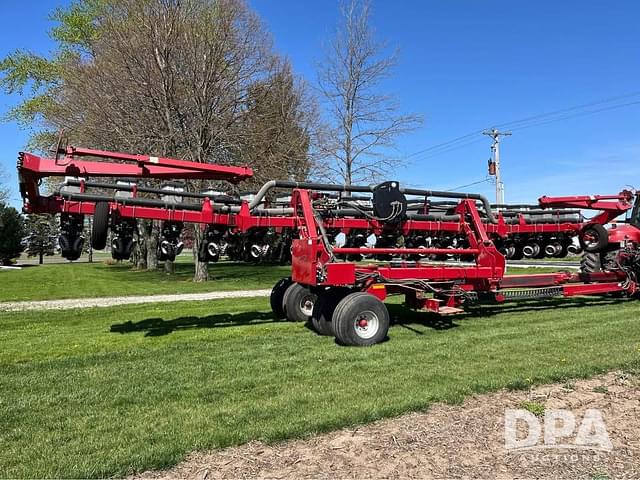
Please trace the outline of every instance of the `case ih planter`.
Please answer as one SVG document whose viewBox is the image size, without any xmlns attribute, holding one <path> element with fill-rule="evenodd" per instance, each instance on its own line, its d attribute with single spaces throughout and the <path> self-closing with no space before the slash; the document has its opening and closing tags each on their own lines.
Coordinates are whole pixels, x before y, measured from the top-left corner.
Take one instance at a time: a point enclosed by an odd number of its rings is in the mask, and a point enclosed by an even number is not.
<svg viewBox="0 0 640 480">
<path fill-rule="evenodd" d="M 275 316 L 292 320 L 310 320 L 319 334 L 333 335 L 344 345 L 372 345 L 386 338 L 390 318 L 383 301 L 389 295 L 404 295 L 407 307 L 442 314 L 460 313 L 469 303 L 564 296 L 616 293 L 634 295 L 640 264 L 640 202 L 637 195 L 628 191 L 608 196 L 542 197 L 537 205 L 492 205 L 481 195 L 402 188 L 397 182 L 385 182 L 376 186 L 350 186 L 270 180 L 249 199 L 214 192 L 200 193 L 137 186 L 135 178 L 225 180 L 235 183 L 252 176 L 249 168 L 193 163 L 174 159 L 125 154 L 65 147 L 62 158 L 45 159 L 21 152 L 18 167 L 25 213 L 60 213 L 64 232 L 60 240 L 64 256 L 73 260 L 79 256 L 84 215 L 93 215 L 92 247 L 104 249 L 109 229 L 112 235 L 112 253 L 115 258 L 129 258 L 137 219 L 162 220 L 159 256 L 172 260 L 181 248 L 180 233 L 185 221 L 203 225 L 205 239 L 198 254 L 202 261 L 216 261 L 223 253 L 234 259 L 288 261 L 291 254 L 292 275 L 275 285 L 270 299 Z M 557 256 L 577 253 L 584 248 L 583 272 L 505 276 L 505 258 Z M 39 179 L 49 176 L 71 176 L 55 194 L 41 197 L 38 190 Z M 633 208 L 629 223 L 606 230 L 604 226 Z M 126 177 L 128 181 L 113 183 L 86 180 L 97 177 Z M 598 212 L 588 221 L 581 214 L 585 209 Z M 443 262 L 451 258 L 466 260 L 464 265 Z M 104 161 L 78 160 L 82 157 L 101 157 Z M 141 199 L 139 193 L 158 197 Z M 277 191 L 286 193 L 285 198 L 275 196 Z M 341 247 L 335 240 L 344 235 Z M 375 236 L 375 247 L 367 243 Z"/>
</svg>

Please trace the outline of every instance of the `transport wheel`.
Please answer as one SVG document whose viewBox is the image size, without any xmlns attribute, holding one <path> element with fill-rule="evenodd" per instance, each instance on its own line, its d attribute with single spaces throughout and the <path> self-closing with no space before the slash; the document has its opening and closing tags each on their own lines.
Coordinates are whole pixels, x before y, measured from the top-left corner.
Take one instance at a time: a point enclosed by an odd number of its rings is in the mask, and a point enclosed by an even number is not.
<svg viewBox="0 0 640 480">
<path fill-rule="evenodd" d="M 356 292 L 348 295 L 339 302 L 334 312 L 332 319 L 333 327 L 337 341 L 341 344 L 349 346 L 368 346 L 376 344 L 384 340 L 387 335 L 390 323 L 389 313 L 384 303 L 372 295 L 365 292 Z"/>
<path fill-rule="evenodd" d="M 600 272 L 602 268 L 600 254 L 598 253 L 591 253 L 585 252 L 581 258 L 580 267 L 581 273 L 593 273 Z"/>
<path fill-rule="evenodd" d="M 597 252 L 601 251 L 607 247 L 609 242 L 607 230 L 600 224 L 592 224 L 586 226 L 581 233 L 579 240 L 584 251 L 589 252 Z"/>
<path fill-rule="evenodd" d="M 319 294 L 317 300 L 314 305 L 311 317 L 312 326 L 319 335 L 328 336 L 335 336 L 332 321 L 332 316 L 338 304 L 345 296 L 349 294 L 350 290 L 346 288 L 334 287 L 336 288 L 329 288 Z"/>
<path fill-rule="evenodd" d="M 97 203 L 96 201 L 91 234 L 91 245 L 93 249 L 102 250 L 106 247 L 109 221 L 109 203 L 107 202 L 101 201 Z"/>
<path fill-rule="evenodd" d="M 297 283 L 292 283 L 287 289 L 284 294 L 283 302 L 284 310 L 286 317 L 289 321 L 300 322 L 304 322 L 308 320 L 312 313 L 314 304 L 318 297 L 306 287 Z"/>
<path fill-rule="evenodd" d="M 272 289 L 270 296 L 270 303 L 272 311 L 276 319 L 282 319 L 286 317 L 283 302 L 285 293 L 287 289 L 291 286 L 293 282 L 290 278 L 283 278 L 276 283 Z"/>
</svg>

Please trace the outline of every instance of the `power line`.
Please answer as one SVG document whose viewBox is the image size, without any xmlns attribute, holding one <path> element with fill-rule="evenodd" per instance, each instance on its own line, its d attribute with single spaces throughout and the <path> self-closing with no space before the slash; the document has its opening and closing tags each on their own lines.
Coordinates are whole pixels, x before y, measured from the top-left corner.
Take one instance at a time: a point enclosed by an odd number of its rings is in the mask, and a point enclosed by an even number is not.
<svg viewBox="0 0 640 480">
<path fill-rule="evenodd" d="M 478 143 L 483 140 L 480 138 L 475 138 L 465 142 L 456 144 L 449 147 L 429 152 L 425 154 L 419 155 L 416 159 L 423 160 L 435 157 L 473 144 Z M 474 137 L 482 133 L 482 131 L 479 131 L 474 134 Z"/>
<path fill-rule="evenodd" d="M 491 178 L 484 178 L 486 179 L 467 184 L 456 187 L 451 189 L 445 190 L 447 192 L 451 192 L 455 191 L 472 186 L 488 182 L 492 181 L 491 180 Z"/>
<path fill-rule="evenodd" d="M 495 125 L 495 128 L 508 128 L 512 129 L 516 128 L 516 124 L 525 123 L 529 121 L 551 116 L 557 115 L 593 106 L 611 102 L 640 95 L 640 91 L 630 93 L 607 98 L 575 106 L 526 117 L 522 119 Z"/>
<path fill-rule="evenodd" d="M 463 140 L 476 135 L 482 132 L 482 129 L 453 139 L 449 141 L 434 145 L 405 156 L 406 159 L 414 157 L 433 150 L 438 149 L 442 147 L 446 147 L 451 144 L 457 143 Z"/>
<path fill-rule="evenodd" d="M 606 106 L 594 110 L 576 111 L 593 106 L 600 105 L 640 95 L 640 91 L 609 97 L 591 102 L 522 118 L 522 119 L 496 124 L 494 128 L 508 128 L 513 131 L 540 126 L 577 117 L 625 107 L 640 104 L 640 101 L 630 102 L 619 104 Z M 480 129 L 444 142 L 422 149 L 407 155 L 402 158 L 407 159 L 414 158 L 423 160 L 447 153 L 472 144 L 479 140 L 467 140 L 482 133 L 485 129 Z"/>
<path fill-rule="evenodd" d="M 570 115 L 566 115 L 562 117 L 549 119 L 540 121 L 535 123 L 522 125 L 511 129 L 512 131 L 525 129 L 533 127 L 546 125 L 552 123 L 582 116 L 585 116 L 606 111 L 640 104 L 640 100 L 635 102 L 630 102 L 622 104 L 614 105 L 601 108 L 594 110 L 579 112 Z"/>
</svg>

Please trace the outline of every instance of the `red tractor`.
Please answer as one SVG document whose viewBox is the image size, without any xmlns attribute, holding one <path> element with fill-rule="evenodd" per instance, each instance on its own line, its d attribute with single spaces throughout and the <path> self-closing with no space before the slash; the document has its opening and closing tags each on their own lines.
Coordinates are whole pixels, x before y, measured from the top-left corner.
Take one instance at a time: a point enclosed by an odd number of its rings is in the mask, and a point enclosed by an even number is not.
<svg viewBox="0 0 640 480">
<path fill-rule="evenodd" d="M 584 252 L 581 262 L 581 270 L 585 273 L 623 271 L 635 278 L 640 262 L 640 194 L 625 190 L 614 196 L 562 197 L 549 198 L 543 196 L 539 201 L 541 205 L 554 208 L 565 207 L 602 210 L 602 212 L 591 219 L 583 228 L 579 235 L 579 239 Z M 623 221 L 615 221 L 617 217 L 628 212 L 632 213 Z M 612 225 L 608 229 L 603 226 L 609 223 Z"/>
</svg>

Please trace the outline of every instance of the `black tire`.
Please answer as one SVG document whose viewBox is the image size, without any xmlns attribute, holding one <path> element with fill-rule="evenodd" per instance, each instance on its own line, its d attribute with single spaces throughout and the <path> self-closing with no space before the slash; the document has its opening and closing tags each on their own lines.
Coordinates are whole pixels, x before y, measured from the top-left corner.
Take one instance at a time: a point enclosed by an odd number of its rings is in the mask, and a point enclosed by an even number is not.
<svg viewBox="0 0 640 480">
<path fill-rule="evenodd" d="M 276 283 L 272 289 L 270 297 L 270 302 L 271 308 L 275 318 L 282 319 L 286 317 L 284 306 L 283 302 L 285 293 L 290 286 L 291 286 L 293 282 L 290 278 L 283 278 Z"/>
<path fill-rule="evenodd" d="M 283 299 L 283 303 L 285 315 L 289 321 L 300 322 L 307 322 L 311 316 L 313 305 L 317 299 L 317 296 L 309 290 L 309 288 L 297 283 L 292 283 L 285 292 Z"/>
<path fill-rule="evenodd" d="M 116 237 L 112 242 L 112 258 L 116 260 L 126 260 L 130 258 L 132 252 L 133 246 L 133 238 L 129 237 Z"/>
<path fill-rule="evenodd" d="M 556 257 L 557 258 L 566 258 L 568 254 L 568 244 L 564 243 L 563 243 L 560 252 Z"/>
<path fill-rule="evenodd" d="M 66 252 L 63 256 L 65 257 L 64 258 L 70 261 L 74 261 L 79 259 L 81 255 L 81 253 L 77 251 L 73 250 Z"/>
<path fill-rule="evenodd" d="M 68 248 L 62 250 L 62 256 L 68 260 L 73 261 L 78 260 L 82 253 L 82 248 L 84 244 L 84 239 L 81 237 L 76 237 Z"/>
<path fill-rule="evenodd" d="M 592 253 L 599 252 L 605 249 L 609 243 L 609 236 L 607 231 L 601 224 L 590 224 L 583 229 L 580 235 L 580 243 L 584 251 Z"/>
<path fill-rule="evenodd" d="M 598 253 L 591 253 L 585 252 L 581 259 L 580 265 L 581 273 L 588 274 L 600 272 L 602 269 L 600 254 Z"/>
<path fill-rule="evenodd" d="M 333 314 L 338 304 L 350 291 L 349 289 L 336 287 L 327 289 L 318 295 L 318 298 L 314 305 L 311 317 L 312 326 L 319 335 L 328 336 L 335 336 L 332 321 Z"/>
<path fill-rule="evenodd" d="M 515 251 L 511 259 L 512 260 L 522 260 L 524 256 L 523 253 L 522 249 L 522 245 L 516 245 L 515 247 Z"/>
<path fill-rule="evenodd" d="M 58 243 L 60 248 L 62 252 L 69 250 L 70 248 L 70 242 L 67 236 L 63 234 L 59 236 Z"/>
<path fill-rule="evenodd" d="M 387 337 L 390 321 L 389 313 L 384 303 L 374 296 L 365 292 L 356 292 L 348 295 L 339 302 L 334 312 L 332 319 L 333 327 L 337 341 L 342 345 L 351 346 L 370 346 L 381 342 Z M 359 323 L 365 321 L 365 326 Z"/>
<path fill-rule="evenodd" d="M 91 233 L 91 245 L 93 249 L 102 250 L 106 247 L 109 222 L 109 202 L 100 201 L 96 202 Z"/>
<path fill-rule="evenodd" d="M 175 247 L 170 243 L 168 242 L 163 245 L 158 245 L 157 253 L 158 261 L 175 261 Z"/>
</svg>

